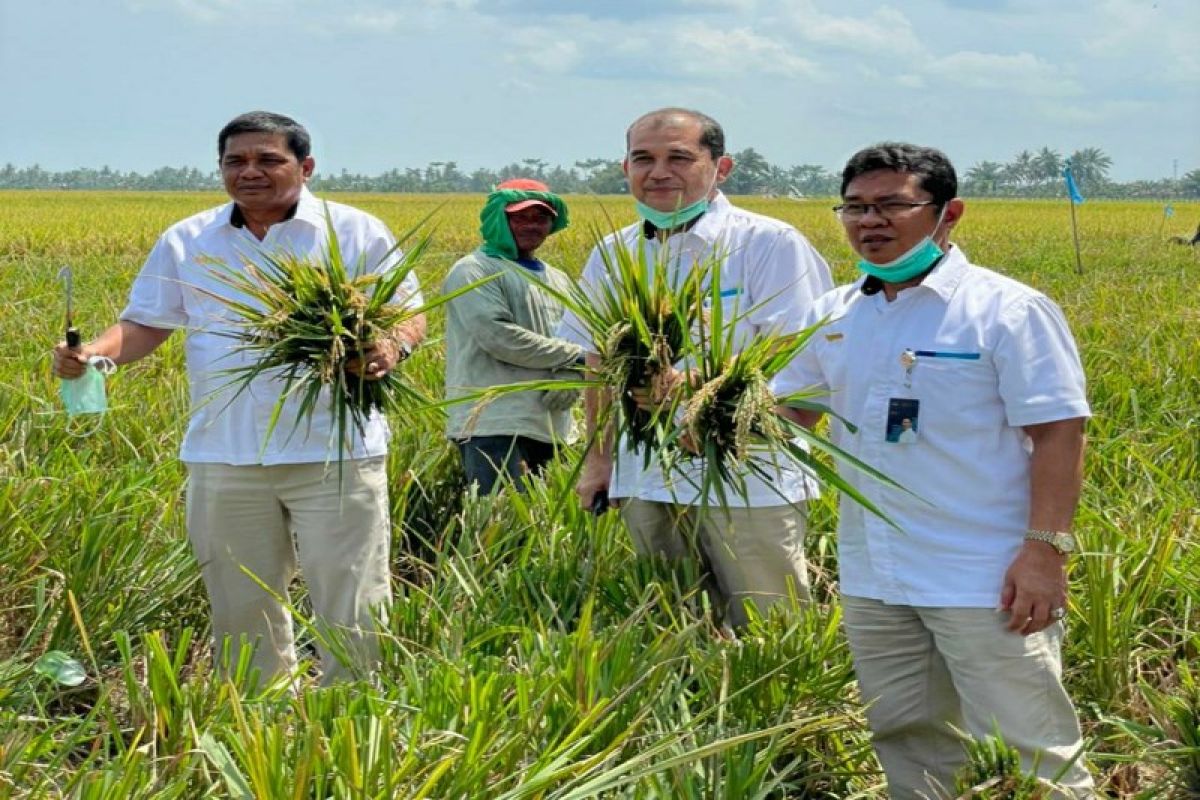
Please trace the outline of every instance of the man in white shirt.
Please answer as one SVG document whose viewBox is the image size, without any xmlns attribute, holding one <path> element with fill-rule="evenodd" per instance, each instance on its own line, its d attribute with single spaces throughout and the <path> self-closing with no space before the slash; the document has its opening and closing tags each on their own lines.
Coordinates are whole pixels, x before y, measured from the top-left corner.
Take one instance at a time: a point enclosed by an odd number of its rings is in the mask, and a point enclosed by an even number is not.
<svg viewBox="0 0 1200 800">
<path fill-rule="evenodd" d="M 779 395 L 814 386 L 827 391 L 830 409 L 858 427 L 856 433 L 834 420 L 834 443 L 902 485 L 911 495 L 849 470 L 846 477 L 893 520 L 896 528 L 843 497 L 839 521 L 839 567 L 845 626 L 878 754 L 895 800 L 925 797 L 933 780 L 950 789 L 967 756 L 954 727 L 981 738 L 997 730 L 1020 753 L 1023 766 L 1048 779 L 1062 773 L 1058 797 L 1093 797 L 1092 780 L 1080 762 L 1082 746 L 1078 718 L 1061 682 L 1061 645 L 1066 599 L 1066 561 L 1075 544 L 1070 530 L 1080 491 L 1085 418 L 1090 415 L 1079 356 L 1060 309 L 1032 288 L 973 264 L 948 238 L 964 211 L 954 168 L 944 154 L 931 148 L 887 143 L 856 153 L 843 171 L 842 202 L 836 209 L 866 277 L 822 296 L 808 313 L 806 323 L 830 320 L 775 381 Z M 793 411 L 810 426 L 818 415 Z"/>
<path fill-rule="evenodd" d="M 234 267 L 265 253 L 283 251 L 320 257 L 328 245 L 327 212 L 346 264 L 383 272 L 399 259 L 391 233 L 380 220 L 351 207 L 318 201 L 305 187 L 315 165 L 308 131 L 289 117 L 267 112 L 250 112 L 230 121 L 218 135 L 219 167 L 232 202 L 197 214 L 170 227 L 160 238 L 135 281 L 119 322 L 76 350 L 61 342 L 54 350 L 54 372 L 62 379 L 79 377 L 89 357 L 99 355 L 123 365 L 150 355 L 177 328 L 184 329 L 192 417 L 180 453 L 188 469 L 187 526 L 212 605 L 215 659 L 236 665 L 243 645 L 254 645 L 253 664 L 266 679 L 288 671 L 296 664 L 291 618 L 283 602 L 299 562 L 307 581 L 315 615 L 327 632 L 344 640 L 358 667 L 368 668 L 378 658 L 373 613 L 390 601 L 389 556 L 390 527 L 386 477 L 387 425 L 376 412 L 344 457 L 343 473 L 329 466 L 334 420 L 326 407 L 298 426 L 299 404 L 289 400 L 270 439 L 265 439 L 281 384 L 264 374 L 234 399 L 223 370 L 250 364 L 250 355 L 236 351 L 229 311 L 205 291 L 228 295 L 209 265 L 215 260 Z M 371 381 L 383 377 L 424 338 L 425 320 L 417 315 L 347 368 Z M 322 641 L 319 647 L 326 682 L 348 674 Z M 406 281 L 402 302 L 420 303 L 419 288 L 414 277 Z"/>
<path fill-rule="evenodd" d="M 642 221 L 618 231 L 592 252 L 581 277 L 585 287 L 611 281 L 601 250 L 619 241 L 635 253 L 642 243 L 652 263 L 671 272 L 672 280 L 682 280 L 702 261 L 715 255 L 722 258 L 719 277 L 724 318 L 732 327 L 738 351 L 755 336 L 793 333 L 810 303 L 832 285 L 827 265 L 807 240 L 788 224 L 734 207 L 718 189 L 733 168 L 719 123 L 694 110 L 664 108 L 639 117 L 628 129 L 624 169 Z M 699 495 L 697 464 L 666 472 L 656 459 L 644 467 L 643 454 L 629 451 L 623 442 L 615 458 L 611 437 L 600 437 L 588 452 L 576 492 L 588 508 L 602 491 L 620 506 L 638 554 L 683 558 L 692 555 L 691 530 L 698 528 L 698 555 L 710 570 L 718 612 L 733 626 L 746 623 L 746 600 L 760 611 L 791 596 L 808 597 L 808 578 L 803 546 L 805 526 L 804 501 L 816 495 L 811 478 L 794 464 L 776 464 L 769 481 L 746 472 L 744 497 L 733 487 L 726 487 L 727 507 Z M 571 311 L 566 312 L 559 335 L 581 344 L 593 369 L 599 364 L 596 344 Z M 592 437 L 606 397 L 594 390 L 585 394 L 586 421 Z"/>
</svg>

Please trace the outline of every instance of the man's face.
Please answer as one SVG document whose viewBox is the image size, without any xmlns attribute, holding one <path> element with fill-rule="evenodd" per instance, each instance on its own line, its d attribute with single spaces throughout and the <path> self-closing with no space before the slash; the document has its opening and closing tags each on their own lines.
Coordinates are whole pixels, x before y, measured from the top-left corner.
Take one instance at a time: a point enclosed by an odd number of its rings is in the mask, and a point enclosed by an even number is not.
<svg viewBox="0 0 1200 800">
<path fill-rule="evenodd" d="M 224 185 L 228 194 L 245 212 L 261 215 L 284 215 L 298 200 L 303 186 L 313 170 L 314 162 L 311 156 L 299 161 L 289 148 L 284 134 L 243 133 L 231 136 L 227 139 L 220 165 Z"/>
<path fill-rule="evenodd" d="M 709 195 L 715 185 L 723 182 L 732 167 L 732 160 L 725 156 L 715 160 L 708 149 L 700 144 L 702 125 L 698 120 L 681 117 L 666 121 L 650 119 L 630 130 L 627 155 L 623 165 L 632 193 L 637 200 L 659 211 L 670 212 L 689 205 Z"/>
<path fill-rule="evenodd" d="M 961 201 L 956 199 L 948 202 L 943 224 L 935 235 L 940 210 L 936 205 L 918 206 L 891 213 L 890 219 L 883 216 L 877 208 L 871 208 L 859 219 L 842 219 L 850 245 L 863 259 L 876 264 L 885 264 L 901 256 L 921 241 L 925 236 L 930 235 L 944 248 L 949 228 L 961 213 Z M 934 198 L 920 187 L 921 177 L 915 174 L 884 169 L 865 173 L 853 179 L 847 186 L 842 199 L 844 203 L 878 204 L 892 202 L 927 202 Z"/>
<path fill-rule="evenodd" d="M 554 221 L 554 216 L 549 210 L 541 206 L 531 206 L 507 214 L 508 224 L 519 253 L 523 257 L 530 257 L 544 242 L 550 234 Z"/>
</svg>

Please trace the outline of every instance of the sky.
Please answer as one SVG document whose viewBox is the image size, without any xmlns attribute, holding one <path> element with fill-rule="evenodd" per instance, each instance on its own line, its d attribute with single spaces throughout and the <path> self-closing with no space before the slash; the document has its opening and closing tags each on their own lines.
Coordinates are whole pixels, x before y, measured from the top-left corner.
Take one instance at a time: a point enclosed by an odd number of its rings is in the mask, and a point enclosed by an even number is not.
<svg viewBox="0 0 1200 800">
<path fill-rule="evenodd" d="M 668 105 L 698 108 L 723 123 L 731 152 L 753 147 L 775 165 L 816 164 L 835 171 L 859 148 L 888 138 L 938 146 L 964 171 L 981 160 L 1008 161 L 1021 149 L 1099 147 L 1114 160 L 1110 176 L 1118 180 L 1163 178 L 1200 168 L 1200 0 L 745 0 L 155 0 L 0 0 L 0 162 L 60 171 L 85 166 L 145 172 L 160 166 L 216 167 L 216 131 L 244 110 L 266 109 L 294 116 L 312 130 L 318 171 L 368 173 L 453 160 L 465 171 L 534 159 L 567 166 L 581 159 L 622 157 L 624 129 L 641 112 Z"/>
</svg>

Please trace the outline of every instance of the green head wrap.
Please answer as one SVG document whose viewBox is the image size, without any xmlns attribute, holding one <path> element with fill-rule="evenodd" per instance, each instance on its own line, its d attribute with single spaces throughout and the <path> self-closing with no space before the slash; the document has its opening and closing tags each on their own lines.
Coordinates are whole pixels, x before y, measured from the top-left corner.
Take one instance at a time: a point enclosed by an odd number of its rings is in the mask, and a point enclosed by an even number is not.
<svg viewBox="0 0 1200 800">
<path fill-rule="evenodd" d="M 495 189 L 489 194 L 480 214 L 481 225 L 480 232 L 484 242 L 482 249 L 485 255 L 513 260 L 518 259 L 518 251 L 510 230 L 505 209 L 508 205 L 525 200 L 536 200 L 541 201 L 552 207 L 556 213 L 550 233 L 556 233 L 569 225 L 567 206 L 557 194 L 549 192 L 515 189 Z"/>
</svg>

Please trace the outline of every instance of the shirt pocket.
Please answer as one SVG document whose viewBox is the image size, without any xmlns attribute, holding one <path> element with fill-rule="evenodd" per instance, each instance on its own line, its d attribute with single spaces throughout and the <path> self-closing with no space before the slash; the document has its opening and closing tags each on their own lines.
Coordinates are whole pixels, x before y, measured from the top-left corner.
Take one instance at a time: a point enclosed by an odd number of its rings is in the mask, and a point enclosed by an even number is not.
<svg viewBox="0 0 1200 800">
<path fill-rule="evenodd" d="M 988 429 L 1004 424 L 1004 408 L 999 396 L 997 376 L 993 365 L 987 354 L 976 351 L 949 351 L 946 355 L 930 356 L 917 355 L 918 361 L 913 371 L 912 386 L 913 394 L 921 401 L 923 422 L 947 432 Z"/>
</svg>

